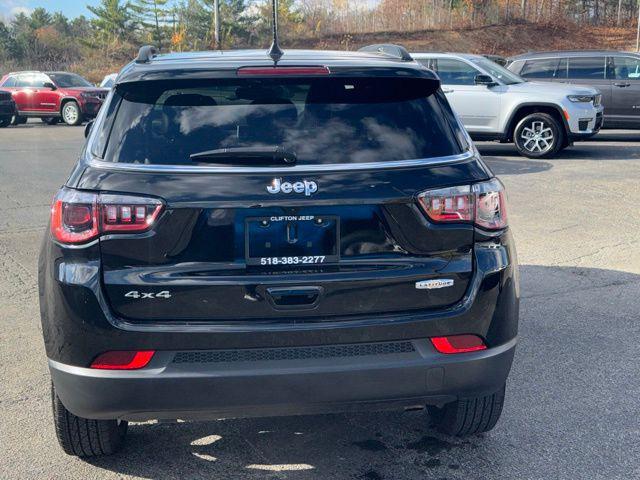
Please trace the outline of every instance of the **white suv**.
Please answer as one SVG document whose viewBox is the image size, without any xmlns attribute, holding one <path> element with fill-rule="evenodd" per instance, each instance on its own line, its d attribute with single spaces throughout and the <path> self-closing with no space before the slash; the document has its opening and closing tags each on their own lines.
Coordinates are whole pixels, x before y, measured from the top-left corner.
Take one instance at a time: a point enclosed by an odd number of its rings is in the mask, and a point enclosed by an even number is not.
<svg viewBox="0 0 640 480">
<path fill-rule="evenodd" d="M 518 150 L 523 155 L 532 158 L 550 157 L 577 140 L 595 135 L 600 129 L 603 117 L 600 92 L 594 88 L 588 87 L 529 82 L 482 56 L 466 54 L 413 53 L 412 58 L 438 73 L 441 80 L 443 92 L 460 117 L 472 138 L 479 140 L 498 140 L 502 142 L 514 142 Z"/>
</svg>

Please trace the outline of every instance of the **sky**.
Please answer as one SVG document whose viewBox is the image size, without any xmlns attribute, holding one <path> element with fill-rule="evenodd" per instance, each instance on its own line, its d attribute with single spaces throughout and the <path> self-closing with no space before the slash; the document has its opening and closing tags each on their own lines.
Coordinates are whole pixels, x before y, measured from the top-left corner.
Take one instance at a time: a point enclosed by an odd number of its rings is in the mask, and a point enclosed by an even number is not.
<svg viewBox="0 0 640 480">
<path fill-rule="evenodd" d="M 6 19 L 10 19 L 20 12 L 29 13 L 35 8 L 42 7 L 51 12 L 60 11 L 67 16 L 72 18 L 81 15 L 90 15 L 85 5 L 96 5 L 100 3 L 99 0 L 0 0 L 0 16 Z"/>
<path fill-rule="evenodd" d="M 0 0 L 0 20 L 10 20 L 17 14 L 21 12 L 28 14 L 35 8 L 42 7 L 51 12 L 59 11 L 69 18 L 73 18 L 83 14 L 88 17 L 92 16 L 85 6 L 90 5 L 96 6 L 101 0 Z M 377 0 L 367 0 L 373 3 Z"/>
</svg>

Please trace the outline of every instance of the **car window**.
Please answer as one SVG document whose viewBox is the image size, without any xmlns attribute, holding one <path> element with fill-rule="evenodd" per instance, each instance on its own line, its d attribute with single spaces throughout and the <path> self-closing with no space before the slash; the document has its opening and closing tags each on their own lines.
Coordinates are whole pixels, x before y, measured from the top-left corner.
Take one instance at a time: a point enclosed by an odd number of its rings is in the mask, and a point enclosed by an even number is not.
<svg viewBox="0 0 640 480">
<path fill-rule="evenodd" d="M 573 79 L 605 79 L 605 56 L 599 56 L 597 57 L 570 57 L 568 60 L 568 78 Z"/>
<path fill-rule="evenodd" d="M 14 87 L 16 83 L 16 77 L 14 76 L 12 76 L 7 78 L 2 86 L 7 87 Z"/>
<path fill-rule="evenodd" d="M 40 74 L 34 74 L 28 78 L 29 86 L 36 88 L 43 88 L 45 83 L 50 82 L 50 80 L 47 76 Z"/>
<path fill-rule="evenodd" d="M 524 78 L 555 78 L 559 62 L 559 58 L 552 58 L 550 59 L 543 59 L 527 60 L 520 74 Z"/>
<path fill-rule="evenodd" d="M 42 74 L 34 73 L 36 74 L 24 74 L 17 76 L 16 87 L 21 87 L 40 88 L 44 87 L 45 82 L 46 83 L 51 81 L 46 75 Z"/>
<path fill-rule="evenodd" d="M 640 59 L 629 57 L 614 57 L 613 78 L 621 80 L 627 80 L 632 79 L 636 80 L 640 79 Z"/>
<path fill-rule="evenodd" d="M 481 72 L 465 62 L 458 60 L 442 58 L 437 58 L 437 72 L 443 84 L 452 85 L 475 85 L 475 77 Z"/>
<path fill-rule="evenodd" d="M 556 79 L 567 79 L 568 62 L 568 58 L 561 58 L 558 65 L 555 76 Z"/>
<path fill-rule="evenodd" d="M 435 71 L 436 67 L 435 66 L 435 60 L 431 58 L 419 58 L 421 59 L 416 59 L 418 63 L 419 63 L 428 68 Z"/>
<path fill-rule="evenodd" d="M 110 130 L 104 155 L 106 162 L 197 165 L 199 161 L 190 159 L 191 154 L 226 148 L 245 149 L 278 147 L 295 153 L 298 164 L 357 163 L 424 158 L 457 154 L 462 151 L 452 124 L 456 121 L 443 109 L 442 100 L 436 93 L 438 84 L 431 79 L 409 78 L 323 78 L 237 79 L 165 81 L 132 83 L 116 86 L 112 105 L 120 102 L 112 120 L 104 124 L 104 131 Z"/>
<path fill-rule="evenodd" d="M 479 58 L 472 58 L 471 61 L 493 77 L 506 85 L 511 85 L 521 83 L 525 81 L 519 76 L 500 65 L 489 59 L 483 57 Z"/>
<path fill-rule="evenodd" d="M 80 75 L 68 73 L 49 73 L 49 76 L 58 87 L 64 88 L 87 87 L 92 87 L 93 85 L 82 77 Z"/>
<path fill-rule="evenodd" d="M 32 86 L 31 81 L 31 76 L 24 75 L 20 75 L 16 77 L 16 81 L 15 86 L 18 87 L 28 87 Z"/>
</svg>

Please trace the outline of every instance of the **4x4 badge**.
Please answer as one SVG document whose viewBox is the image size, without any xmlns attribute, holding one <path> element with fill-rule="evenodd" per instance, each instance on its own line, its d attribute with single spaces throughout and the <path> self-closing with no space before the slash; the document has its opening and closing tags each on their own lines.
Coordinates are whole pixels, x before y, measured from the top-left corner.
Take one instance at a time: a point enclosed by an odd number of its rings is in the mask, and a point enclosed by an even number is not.
<svg viewBox="0 0 640 480">
<path fill-rule="evenodd" d="M 310 196 L 318 191 L 318 184 L 314 181 L 303 180 L 294 182 L 283 182 L 281 178 L 274 178 L 270 185 L 266 187 L 267 191 L 271 194 L 275 194 L 282 193 L 286 194 L 293 193 L 303 194 L 306 196 Z"/>
</svg>

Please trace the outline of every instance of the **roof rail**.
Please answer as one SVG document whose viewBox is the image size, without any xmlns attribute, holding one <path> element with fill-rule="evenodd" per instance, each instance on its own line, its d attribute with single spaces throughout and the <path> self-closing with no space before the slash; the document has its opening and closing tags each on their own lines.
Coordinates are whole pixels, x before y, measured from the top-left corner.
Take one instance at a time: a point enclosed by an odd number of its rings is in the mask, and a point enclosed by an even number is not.
<svg viewBox="0 0 640 480">
<path fill-rule="evenodd" d="M 373 44 L 361 48 L 357 51 L 364 52 L 368 52 L 379 53 L 390 56 L 395 57 L 403 61 L 413 61 L 413 59 L 409 52 L 403 47 L 399 45 L 391 44 Z"/>
<path fill-rule="evenodd" d="M 138 54 L 137 58 L 135 60 L 136 63 L 148 63 L 157 55 L 158 51 L 156 47 L 152 45 L 145 45 L 140 48 Z"/>
</svg>

